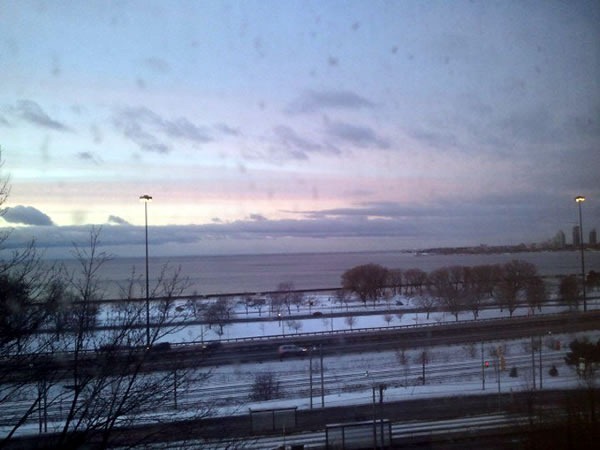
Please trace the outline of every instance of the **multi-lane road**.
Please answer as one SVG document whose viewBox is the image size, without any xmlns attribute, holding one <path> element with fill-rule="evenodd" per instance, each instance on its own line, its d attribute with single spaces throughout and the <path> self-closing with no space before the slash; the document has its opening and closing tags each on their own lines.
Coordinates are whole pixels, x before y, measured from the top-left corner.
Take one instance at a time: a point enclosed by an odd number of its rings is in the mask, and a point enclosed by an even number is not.
<svg viewBox="0 0 600 450">
<path fill-rule="evenodd" d="M 373 350 L 396 350 L 401 347 L 409 349 L 463 343 L 485 342 L 518 338 L 598 329 L 600 322 L 600 311 L 592 311 L 585 313 L 546 314 L 530 317 L 519 317 L 423 325 L 381 328 L 374 331 L 364 330 L 327 333 L 302 333 L 275 340 L 244 340 L 224 343 L 221 347 L 208 351 L 198 344 L 173 345 L 167 350 L 129 349 L 111 354 L 111 358 L 121 359 L 144 358 L 144 371 L 159 371 L 177 368 L 209 367 L 217 365 L 268 361 L 278 358 L 277 346 L 282 343 L 294 343 L 311 348 L 318 348 L 325 356 L 365 352 Z M 62 373 L 68 379 L 73 359 L 69 353 L 36 356 L 34 365 L 27 357 L 20 363 L 14 360 L 1 362 L 6 368 L 9 363 L 12 369 L 10 373 L 17 379 L 34 380 L 44 376 L 44 372 L 40 367 L 52 372 L 54 379 Z M 78 355 L 77 362 L 82 369 L 88 366 L 92 369 L 105 357 L 104 352 L 90 352 Z"/>
<path fill-rule="evenodd" d="M 541 336 L 598 329 L 600 311 L 587 313 L 542 315 L 529 318 L 500 319 L 438 324 L 422 327 L 398 327 L 368 332 L 364 331 L 327 334 L 307 334 L 286 339 L 315 350 L 312 357 L 335 358 L 343 355 L 397 350 L 401 347 L 406 349 L 465 343 L 493 342 L 523 337 Z M 168 350 L 153 353 L 145 363 L 147 371 L 159 371 L 197 367 L 204 368 L 233 364 L 239 365 L 261 363 L 278 359 L 276 348 L 281 341 L 260 340 L 228 343 L 209 352 L 200 346 L 173 346 Z M 322 380 L 328 394 L 347 392 L 349 388 L 368 391 L 371 385 L 399 386 L 409 380 L 419 380 L 421 368 L 413 364 L 399 377 L 399 369 L 373 366 L 366 380 L 364 371 L 358 370 L 337 371 L 333 374 L 325 373 Z M 250 394 L 251 384 L 231 382 L 214 386 L 209 383 L 190 384 L 185 393 L 181 393 L 178 400 L 180 411 L 202 400 L 212 399 L 217 403 L 225 399 L 230 403 L 244 405 Z M 457 381 L 481 376 L 481 365 L 463 361 L 450 361 L 441 365 L 432 364 L 427 367 L 427 383 L 451 384 Z M 362 406 L 343 406 L 327 413 L 326 418 L 316 419 L 319 425 L 333 421 L 364 420 L 372 416 L 371 410 Z M 309 378 L 304 374 L 287 376 L 284 380 L 288 397 L 305 396 L 309 388 Z M 216 432 L 222 433 L 224 423 L 230 424 L 233 435 L 247 436 L 250 431 L 247 416 L 220 418 Z M 507 365 L 525 370 L 531 365 L 530 355 L 508 356 Z M 406 410 L 406 403 L 393 407 L 394 402 L 379 405 L 381 417 L 394 418 L 395 409 Z M 48 421 L 60 421 L 63 413 L 59 404 L 53 404 L 46 412 Z M 451 405 L 445 403 L 437 405 L 425 419 L 437 418 L 447 413 Z M 17 414 L 29 404 L 3 404 L 3 414 Z M 41 374 L 28 367 L 16 369 L 17 376 L 26 378 Z M 545 364 L 561 363 L 562 357 L 548 353 L 544 357 Z M 68 373 L 68 358 L 61 354 L 61 361 L 53 367 Z M 210 420 L 192 428 L 202 431 L 203 436 L 210 435 Z M 92 366 L 102 355 L 88 353 L 83 363 Z M 323 413 L 323 409 L 300 412 L 305 417 L 318 417 Z M 312 419 L 304 419 L 298 429 L 312 429 Z M 494 380 L 490 370 L 487 391 L 494 391 Z M 167 408 L 166 415 L 176 418 L 176 414 Z M 314 394 L 318 395 L 319 383 L 315 380 Z M 141 420 L 139 432 L 149 425 Z M 131 352 L 126 351 L 122 358 L 131 357 Z M 48 358 L 47 367 L 52 367 L 53 360 Z M 475 401 L 489 407 L 486 400 Z M 165 409 L 163 404 L 157 409 L 157 413 Z M 499 406 L 495 397 L 494 408 Z M 481 413 L 488 411 L 482 407 Z"/>
</svg>

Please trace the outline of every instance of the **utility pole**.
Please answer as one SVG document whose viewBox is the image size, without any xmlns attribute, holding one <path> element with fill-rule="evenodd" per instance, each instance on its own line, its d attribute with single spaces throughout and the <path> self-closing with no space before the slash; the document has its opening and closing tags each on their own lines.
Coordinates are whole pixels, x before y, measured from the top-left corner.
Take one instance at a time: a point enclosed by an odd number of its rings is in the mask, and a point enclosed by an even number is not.
<svg viewBox="0 0 600 450">
<path fill-rule="evenodd" d="M 312 411 L 313 407 L 313 370 L 312 357 L 312 353 L 314 346 L 310 346 L 312 347 L 309 350 L 309 382 L 310 404 L 310 408 Z"/>
<path fill-rule="evenodd" d="M 482 390 L 486 391 L 485 390 L 485 370 L 484 351 L 484 345 L 482 341 L 481 343 L 481 362 L 482 382 Z"/>
<path fill-rule="evenodd" d="M 323 359 L 322 344 L 320 344 L 320 369 L 321 395 L 321 407 L 323 408 L 325 407 L 324 394 L 324 378 Z"/>
</svg>

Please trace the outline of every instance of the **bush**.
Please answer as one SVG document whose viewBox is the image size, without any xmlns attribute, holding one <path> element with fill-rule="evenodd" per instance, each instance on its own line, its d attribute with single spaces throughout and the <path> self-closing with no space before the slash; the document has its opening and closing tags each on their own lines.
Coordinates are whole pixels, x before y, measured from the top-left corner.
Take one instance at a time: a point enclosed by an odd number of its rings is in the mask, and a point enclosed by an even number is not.
<svg viewBox="0 0 600 450">
<path fill-rule="evenodd" d="M 254 401 L 263 401 L 275 399 L 280 397 L 280 389 L 279 382 L 275 380 L 274 374 L 269 372 L 255 375 L 255 379 L 250 396 L 250 399 Z"/>
</svg>

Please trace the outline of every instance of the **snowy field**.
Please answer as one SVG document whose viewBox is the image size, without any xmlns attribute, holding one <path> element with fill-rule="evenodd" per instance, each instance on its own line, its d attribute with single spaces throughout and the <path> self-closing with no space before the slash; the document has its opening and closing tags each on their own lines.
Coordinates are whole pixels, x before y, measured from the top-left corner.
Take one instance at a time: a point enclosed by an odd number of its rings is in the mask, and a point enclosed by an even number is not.
<svg viewBox="0 0 600 450">
<path fill-rule="evenodd" d="M 428 316 L 423 312 L 416 313 L 412 311 L 418 307 L 414 298 L 403 296 L 395 296 L 388 302 L 380 302 L 374 306 L 369 302 L 365 307 L 357 300 L 348 307 L 338 304 L 333 297 L 325 295 L 311 297 L 313 304 L 310 308 L 304 305 L 299 309 L 292 308 L 290 316 L 286 312 L 280 318 L 275 315 L 269 315 L 266 305 L 260 316 L 253 309 L 247 313 L 241 302 L 236 302 L 232 317 L 251 321 L 228 323 L 223 329 L 223 334 L 219 335 L 219 326 L 190 325 L 162 339 L 174 343 L 222 340 L 223 341 L 260 337 L 287 338 L 307 333 L 350 331 L 361 329 L 431 325 L 457 321 L 453 315 L 444 311 L 433 312 Z M 544 306 L 541 311 L 533 311 L 527 307 L 519 307 L 513 312 L 513 317 L 520 317 L 541 314 L 568 312 L 566 306 Z M 510 318 L 507 310 L 502 312 L 495 308 L 481 309 L 477 320 L 501 318 Z M 463 311 L 458 316 L 459 321 L 473 321 L 473 314 L 469 311 Z M 316 313 L 324 316 L 307 319 L 295 319 L 299 315 L 312 315 Z M 597 309 L 597 300 L 588 300 L 588 310 Z M 327 315 L 343 313 L 347 317 L 331 317 Z M 384 312 L 389 308 L 394 309 L 394 313 L 390 314 Z M 260 318 L 262 321 L 252 321 L 252 318 Z M 183 303 L 179 307 L 184 308 L 187 306 Z M 353 317 L 350 325 L 349 316 Z"/>
<path fill-rule="evenodd" d="M 313 386 L 312 407 L 346 405 L 372 402 L 372 386 L 386 384 L 385 401 L 424 397 L 519 391 L 540 387 L 540 357 L 542 366 L 542 385 L 544 389 L 578 386 L 580 382 L 574 369 L 565 365 L 564 360 L 570 342 L 578 337 L 586 336 L 593 340 L 600 338 L 600 330 L 586 333 L 538 336 L 533 353 L 531 339 L 486 342 L 475 345 L 459 345 L 407 350 L 401 356 L 399 351 L 385 351 L 323 357 L 324 395 L 320 395 L 320 359 L 316 351 L 312 358 Z M 308 382 L 310 374 L 310 357 L 305 357 L 259 363 L 226 365 L 210 368 L 209 386 L 193 390 L 208 398 L 215 393 L 216 415 L 246 414 L 251 409 L 290 407 L 309 409 L 311 404 Z M 219 337 L 216 327 L 209 328 L 205 325 L 190 325 L 165 339 L 176 342 L 247 339 L 255 337 L 272 338 L 278 342 L 306 333 L 350 331 L 364 328 L 434 325 L 448 321 L 454 323 L 456 318 L 449 313 L 435 312 L 428 319 L 425 313 L 394 313 L 391 318 L 382 312 L 387 304 L 361 306 L 358 310 L 371 310 L 372 315 L 354 317 L 354 322 L 351 327 L 344 317 L 322 317 L 300 320 L 293 317 L 263 321 L 235 322 L 225 326 L 223 335 Z M 281 398 L 265 402 L 253 402 L 248 399 L 249 390 L 257 375 L 272 373 L 281 388 Z M 327 296 L 315 297 L 310 312 L 333 313 L 344 310 Z M 508 318 L 508 312 L 495 309 L 481 310 L 479 319 Z M 395 308 L 411 309 L 415 307 L 411 298 L 403 296 L 394 298 L 390 304 Z M 422 383 L 422 350 L 427 350 L 426 383 Z M 554 313 L 567 311 L 564 306 L 545 306 L 541 313 Z M 501 361 L 493 356 L 499 347 L 503 348 L 504 370 L 498 370 Z M 513 316 L 524 316 L 532 314 L 528 307 L 516 309 Z M 474 320 L 471 312 L 459 314 L 459 320 Z M 558 368 L 558 376 L 552 377 L 547 373 L 553 364 Z M 245 308 L 238 304 L 237 317 L 246 318 Z M 293 308 L 291 313 L 308 314 L 309 310 Z M 511 377 L 509 372 L 512 367 L 518 368 L 518 377 Z M 482 365 L 486 360 L 491 365 L 482 373 Z M 180 397 L 180 414 L 185 401 Z M 589 301 L 588 310 L 596 306 Z M 532 369 L 532 353 L 536 365 Z"/>
<path fill-rule="evenodd" d="M 486 342 L 475 345 L 458 345 L 427 348 L 426 383 L 422 383 L 422 349 L 406 350 L 402 357 L 399 352 L 386 351 L 324 357 L 323 364 L 325 396 L 320 394 L 320 361 L 316 352 L 313 358 L 313 390 L 312 407 L 346 405 L 372 402 L 372 386 L 386 384 L 385 401 L 424 397 L 521 391 L 540 387 L 540 357 L 542 368 L 542 389 L 575 388 L 581 384 L 574 369 L 565 365 L 564 360 L 570 341 L 585 336 L 594 341 L 600 338 L 600 330 L 585 333 L 553 335 L 549 332 L 546 336 L 538 337 L 533 353 L 531 339 Z M 306 384 L 310 373 L 310 359 L 305 357 L 251 364 L 230 365 L 210 368 L 210 387 L 221 394 L 215 415 L 245 414 L 251 409 L 290 407 L 307 409 L 312 406 Z M 369 310 L 375 314 L 355 317 L 351 327 L 344 317 L 323 317 L 299 320 L 292 317 L 258 322 L 236 322 L 225 326 L 223 335 L 219 336 L 214 327 L 209 329 L 206 325 L 192 325 L 168 337 L 173 342 L 247 339 L 254 337 L 271 337 L 279 341 L 305 333 L 347 331 L 368 328 L 433 325 L 445 322 L 455 322 L 455 316 L 444 312 L 433 312 L 428 319 L 425 313 L 398 313 L 387 315 L 380 311 L 386 308 L 387 304 L 361 306 L 358 310 Z M 265 402 L 253 402 L 243 397 L 258 374 L 272 373 L 280 384 L 282 398 Z M 310 312 L 333 313 L 344 310 L 327 296 L 315 297 Z M 389 303 L 395 308 L 415 309 L 414 299 L 401 295 Z M 508 312 L 495 309 L 481 310 L 479 319 L 508 318 Z M 541 313 L 566 312 L 565 306 L 544 306 Z M 500 361 L 492 355 L 502 346 L 504 369 L 499 371 Z M 523 307 L 516 310 L 512 316 L 526 316 L 532 314 L 529 308 Z M 472 312 L 462 312 L 458 320 L 473 320 Z M 558 370 L 558 376 L 552 377 L 547 373 L 554 364 Z M 241 318 L 245 317 L 245 309 L 238 305 L 237 315 Z M 517 367 L 518 377 L 510 377 L 510 370 Z M 223 397 L 227 391 L 235 393 L 228 399 Z M 482 372 L 482 364 L 489 362 L 490 366 Z M 596 305 L 590 301 L 587 309 L 595 309 Z M 308 310 L 293 311 L 299 314 L 308 314 Z M 532 368 L 532 353 L 535 364 Z"/>
<path fill-rule="evenodd" d="M 192 416 L 196 410 L 199 399 L 212 405 L 211 416 L 246 414 L 252 409 L 295 408 L 302 409 L 371 403 L 373 389 L 385 384 L 384 401 L 460 395 L 503 393 L 535 389 L 550 389 L 579 387 L 581 383 L 574 369 L 563 362 L 570 341 L 578 337 L 586 336 L 595 342 L 600 336 L 600 330 L 585 333 L 536 336 L 538 343 L 532 352 L 532 339 L 519 339 L 508 341 L 492 341 L 469 345 L 440 346 L 423 349 L 371 352 L 323 357 L 322 376 L 319 354 L 309 357 L 219 366 L 201 370 L 210 372 L 210 380 L 196 386 L 192 381 L 177 392 L 177 404 L 162 405 L 154 414 L 137 419 L 141 421 L 154 421 L 159 417 L 170 420 Z M 394 313 L 391 318 L 380 311 L 388 305 L 366 306 L 374 314 L 366 316 L 354 316 L 352 327 L 344 317 L 318 317 L 300 320 L 293 317 L 263 321 L 235 322 L 226 325 L 222 336 L 205 325 L 189 325 L 164 339 L 173 343 L 197 341 L 224 340 L 269 336 L 280 339 L 311 332 L 325 332 L 394 326 L 417 326 L 455 321 L 455 316 L 442 312 L 431 313 L 428 320 L 425 313 Z M 256 402 L 250 400 L 250 390 L 258 374 L 272 374 L 280 387 L 278 399 Z M 344 310 L 327 296 L 317 297 L 309 312 L 333 313 Z M 391 304 L 400 309 L 414 309 L 413 299 L 397 296 Z M 480 319 L 506 317 L 509 313 L 487 308 L 481 312 Z M 18 434 L 38 433 L 38 424 L 34 421 L 19 429 Z M 566 307 L 545 306 L 542 313 L 564 312 Z M 238 303 L 235 314 L 240 318 L 246 317 L 245 307 Z M 528 308 L 520 308 L 512 315 L 519 316 L 531 314 Z M 459 315 L 459 320 L 474 320 L 470 311 Z M 422 357 L 425 350 L 427 354 L 424 383 Z M 549 376 L 551 366 L 557 366 L 558 376 Z M 308 310 L 294 308 L 292 312 L 307 314 Z M 501 347 L 503 370 L 497 351 Z M 510 374 L 511 368 L 517 368 L 517 377 Z M 308 388 L 312 365 L 312 389 Z M 596 306 L 589 301 L 588 308 L 592 310 Z M 32 396 L 36 395 L 36 389 L 32 386 Z M 56 427 L 49 423 L 48 431 Z M 489 361 L 489 367 L 485 368 L 484 361 Z"/>
</svg>

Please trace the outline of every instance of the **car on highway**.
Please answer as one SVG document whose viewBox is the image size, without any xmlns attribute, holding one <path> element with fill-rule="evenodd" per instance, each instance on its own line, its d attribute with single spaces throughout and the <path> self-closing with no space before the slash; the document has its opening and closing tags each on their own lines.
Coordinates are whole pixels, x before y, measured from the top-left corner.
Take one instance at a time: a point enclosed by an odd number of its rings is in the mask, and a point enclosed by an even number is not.
<svg viewBox="0 0 600 450">
<path fill-rule="evenodd" d="M 213 352 L 221 348 L 223 344 L 219 341 L 210 341 L 203 344 L 202 344 L 201 348 L 203 352 Z"/>
<path fill-rule="evenodd" d="M 294 344 L 286 344 L 278 346 L 278 355 L 282 358 L 288 356 L 302 356 L 306 354 L 308 350 L 304 347 L 299 346 Z"/>
</svg>

